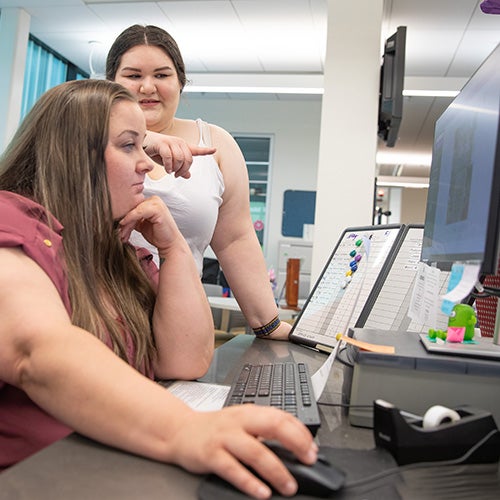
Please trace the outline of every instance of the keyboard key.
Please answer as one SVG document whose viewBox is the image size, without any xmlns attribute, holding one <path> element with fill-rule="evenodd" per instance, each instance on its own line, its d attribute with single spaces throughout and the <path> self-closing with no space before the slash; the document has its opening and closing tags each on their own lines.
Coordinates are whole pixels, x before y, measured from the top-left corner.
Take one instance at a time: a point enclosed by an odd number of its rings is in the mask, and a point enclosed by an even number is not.
<svg viewBox="0 0 500 500">
<path fill-rule="evenodd" d="M 285 362 L 287 363 L 255 364 L 245 364 L 241 369 L 240 373 L 233 383 L 225 403 L 225 407 L 237 404 L 255 404 L 275 407 L 286 411 L 295 416 L 307 426 L 314 436 L 320 425 L 320 419 L 316 401 L 312 396 L 313 392 L 307 365 L 303 363 Z"/>
</svg>

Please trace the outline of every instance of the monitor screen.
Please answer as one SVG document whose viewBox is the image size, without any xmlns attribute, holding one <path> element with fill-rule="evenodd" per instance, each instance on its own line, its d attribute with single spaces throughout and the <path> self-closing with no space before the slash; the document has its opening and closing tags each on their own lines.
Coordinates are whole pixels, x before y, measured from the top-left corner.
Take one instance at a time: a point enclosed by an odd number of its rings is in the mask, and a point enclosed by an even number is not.
<svg viewBox="0 0 500 500">
<path fill-rule="evenodd" d="M 402 224 L 349 227 L 344 230 L 299 314 L 293 325 L 289 338 L 293 342 L 312 347 L 335 347 L 338 343 L 336 336 L 339 332 L 347 334 L 348 329 L 356 326 L 361 313 L 367 315 L 369 308 L 367 304 L 373 291 L 379 290 L 389 266 L 395 255 L 395 250 L 403 235 L 404 228 Z"/>
<path fill-rule="evenodd" d="M 455 262 L 480 262 L 482 274 L 495 274 L 498 258 L 500 187 L 500 142 L 499 138 L 500 94 L 500 44 L 473 75 L 459 94 L 436 122 L 421 260 L 430 264 L 436 264 L 443 269 L 449 268 Z"/>
</svg>

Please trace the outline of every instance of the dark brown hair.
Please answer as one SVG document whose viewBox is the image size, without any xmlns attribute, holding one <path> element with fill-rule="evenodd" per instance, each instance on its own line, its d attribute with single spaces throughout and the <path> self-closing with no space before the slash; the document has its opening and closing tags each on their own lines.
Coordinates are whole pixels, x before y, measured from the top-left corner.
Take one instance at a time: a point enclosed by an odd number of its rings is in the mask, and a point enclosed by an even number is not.
<svg viewBox="0 0 500 500">
<path fill-rule="evenodd" d="M 176 42 L 170 34 L 161 28 L 153 25 L 140 25 L 136 24 L 127 28 L 115 39 L 108 53 L 106 64 L 106 79 L 114 81 L 122 57 L 127 51 L 136 46 L 143 45 L 153 46 L 161 48 L 173 61 L 182 90 L 186 84 L 186 75 L 184 62 L 178 46 Z"/>
</svg>

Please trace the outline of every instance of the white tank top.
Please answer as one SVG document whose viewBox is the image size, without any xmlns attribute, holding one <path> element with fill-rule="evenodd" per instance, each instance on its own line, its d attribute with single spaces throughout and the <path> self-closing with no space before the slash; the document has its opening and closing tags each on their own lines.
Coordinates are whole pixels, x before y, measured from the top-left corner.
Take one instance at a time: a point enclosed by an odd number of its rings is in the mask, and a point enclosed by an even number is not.
<svg viewBox="0 0 500 500">
<path fill-rule="evenodd" d="M 190 169 L 191 177 L 188 179 L 176 178 L 172 175 L 168 175 L 156 180 L 146 176 L 144 193 L 146 197 L 157 195 L 164 201 L 193 253 L 200 276 L 202 272 L 203 256 L 213 236 L 224 191 L 224 183 L 223 176 L 217 163 L 212 155 L 193 157 L 193 162 Z M 158 251 L 139 233 L 134 230 L 130 239 L 131 243 L 137 246 L 147 248 L 153 255 L 155 262 L 159 264 Z M 210 146 L 211 142 L 208 125 L 200 119 L 196 120 L 200 134 L 199 146 Z"/>
</svg>

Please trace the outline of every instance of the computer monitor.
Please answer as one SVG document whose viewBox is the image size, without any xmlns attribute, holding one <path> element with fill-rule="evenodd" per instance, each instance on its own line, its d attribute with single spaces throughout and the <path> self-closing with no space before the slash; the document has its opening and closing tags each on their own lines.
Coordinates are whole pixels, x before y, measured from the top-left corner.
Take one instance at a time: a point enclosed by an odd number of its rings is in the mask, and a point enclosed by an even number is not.
<svg viewBox="0 0 500 500">
<path fill-rule="evenodd" d="M 496 274 L 499 254 L 500 212 L 500 43 L 477 70 L 436 123 L 421 257 L 424 262 L 435 264 L 442 269 L 448 269 L 456 262 L 468 262 L 480 264 L 480 274 Z"/>
<path fill-rule="evenodd" d="M 366 316 L 368 312 L 367 302 L 373 303 L 371 299 L 373 290 L 378 291 L 396 254 L 396 250 L 404 232 L 404 225 L 401 224 L 347 227 L 343 232 L 293 325 L 289 338 L 293 342 L 321 350 L 325 348 L 334 348 L 338 343 L 336 336 L 340 333 L 347 334 L 349 329 L 359 325 L 358 321 L 362 312 Z"/>
</svg>

